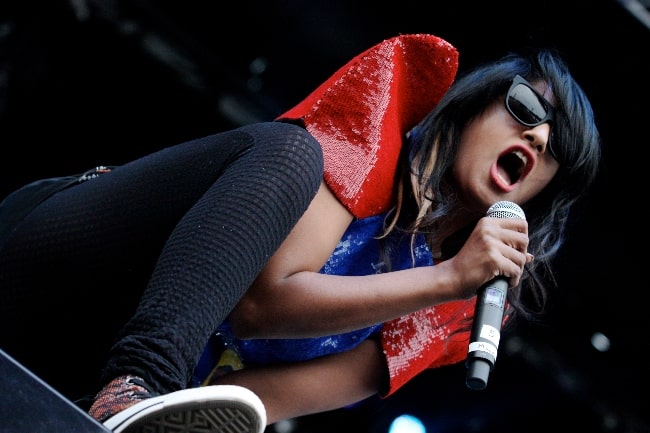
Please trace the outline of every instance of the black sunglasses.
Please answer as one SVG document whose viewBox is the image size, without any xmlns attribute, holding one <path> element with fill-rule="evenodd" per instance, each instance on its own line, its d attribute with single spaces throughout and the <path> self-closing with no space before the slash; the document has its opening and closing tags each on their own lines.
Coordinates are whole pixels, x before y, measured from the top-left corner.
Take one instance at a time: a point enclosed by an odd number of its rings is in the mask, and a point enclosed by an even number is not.
<svg viewBox="0 0 650 433">
<path fill-rule="evenodd" d="M 505 105 L 510 114 L 520 123 L 526 126 L 533 127 L 548 122 L 553 122 L 555 117 L 555 111 L 553 106 L 539 93 L 534 89 L 532 85 L 519 75 L 516 75 L 513 79 L 505 98 Z M 547 147 L 550 153 L 555 159 L 559 161 L 553 148 L 549 136 Z"/>
</svg>

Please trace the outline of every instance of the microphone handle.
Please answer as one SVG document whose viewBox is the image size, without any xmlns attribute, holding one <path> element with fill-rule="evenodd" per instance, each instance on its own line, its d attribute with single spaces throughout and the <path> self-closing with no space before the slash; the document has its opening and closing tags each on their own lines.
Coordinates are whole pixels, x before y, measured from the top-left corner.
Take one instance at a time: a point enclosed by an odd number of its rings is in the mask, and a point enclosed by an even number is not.
<svg viewBox="0 0 650 433">
<path fill-rule="evenodd" d="M 483 285 L 477 292 L 477 298 L 466 363 L 467 369 L 466 384 L 471 390 L 483 390 L 487 385 L 489 375 L 495 364 L 498 350 L 502 320 L 504 312 L 508 285 L 507 280 L 502 277 L 498 277 Z"/>
</svg>

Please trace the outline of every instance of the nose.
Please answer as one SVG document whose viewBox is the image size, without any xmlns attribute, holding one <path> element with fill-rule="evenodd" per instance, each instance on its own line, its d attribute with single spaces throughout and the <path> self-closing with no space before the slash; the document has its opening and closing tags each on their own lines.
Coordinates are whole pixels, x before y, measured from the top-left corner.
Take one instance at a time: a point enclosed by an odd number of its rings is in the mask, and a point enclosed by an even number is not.
<svg viewBox="0 0 650 433">
<path fill-rule="evenodd" d="M 542 154 L 546 152 L 548 145 L 550 137 L 551 127 L 549 123 L 544 123 L 533 127 L 532 127 L 523 131 L 524 139 L 528 142 L 536 149 L 538 153 Z"/>
</svg>

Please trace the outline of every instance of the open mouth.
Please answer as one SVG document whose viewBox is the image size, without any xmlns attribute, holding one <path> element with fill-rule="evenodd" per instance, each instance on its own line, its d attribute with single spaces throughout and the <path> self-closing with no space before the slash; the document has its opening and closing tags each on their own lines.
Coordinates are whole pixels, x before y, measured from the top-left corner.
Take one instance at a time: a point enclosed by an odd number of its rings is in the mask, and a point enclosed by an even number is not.
<svg viewBox="0 0 650 433">
<path fill-rule="evenodd" d="M 514 151 L 505 154 L 499 158 L 497 163 L 501 177 L 511 185 L 520 180 L 526 172 L 528 164 L 528 158 L 522 151 Z"/>
</svg>

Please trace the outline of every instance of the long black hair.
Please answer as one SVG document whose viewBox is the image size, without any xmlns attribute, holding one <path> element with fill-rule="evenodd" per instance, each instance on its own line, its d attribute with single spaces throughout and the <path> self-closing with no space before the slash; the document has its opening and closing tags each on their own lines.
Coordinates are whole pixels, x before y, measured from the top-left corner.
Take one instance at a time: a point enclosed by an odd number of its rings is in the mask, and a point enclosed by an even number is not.
<svg viewBox="0 0 650 433">
<path fill-rule="evenodd" d="M 441 218 L 450 216 L 459 205 L 458 198 L 454 192 L 451 168 L 456 157 L 461 134 L 468 123 L 481 114 L 497 99 L 503 99 L 515 75 L 520 75 L 530 82 L 546 82 L 555 97 L 556 118 L 551 127 L 551 139 L 560 164 L 559 170 L 549 184 L 533 199 L 522 205 L 529 223 L 529 251 L 536 259 L 528 265 L 519 286 L 508 293 L 510 307 L 508 314 L 520 313 L 530 318 L 543 311 L 548 297 L 549 283 L 555 286 L 551 263 L 563 243 L 570 209 L 594 181 L 601 158 L 601 141 L 591 105 L 584 91 L 571 75 L 565 62 L 556 51 L 543 49 L 533 52 L 508 54 L 497 61 L 482 65 L 460 76 L 437 105 L 407 136 L 402 157 L 403 168 L 397 188 L 397 203 L 387 228 L 388 232 L 398 226 L 398 221 L 406 215 L 416 215 L 407 231 L 414 233 L 423 233 L 432 239 L 441 233 L 437 224 Z M 412 185 L 411 176 L 415 176 L 418 180 Z"/>
</svg>

